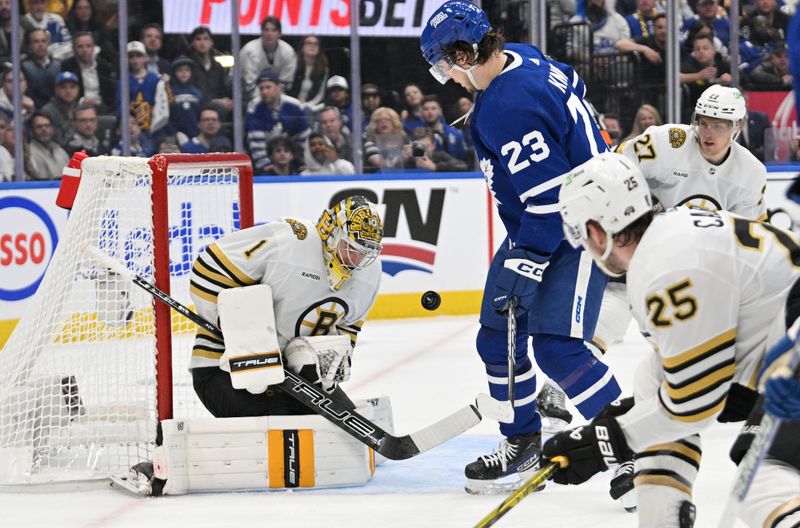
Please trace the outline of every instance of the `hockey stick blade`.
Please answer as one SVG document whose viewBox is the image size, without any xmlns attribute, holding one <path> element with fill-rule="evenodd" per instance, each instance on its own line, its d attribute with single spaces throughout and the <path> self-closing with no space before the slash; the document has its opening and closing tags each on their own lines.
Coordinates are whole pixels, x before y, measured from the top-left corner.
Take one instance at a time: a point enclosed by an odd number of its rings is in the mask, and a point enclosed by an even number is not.
<svg viewBox="0 0 800 528">
<path fill-rule="evenodd" d="M 555 473 L 559 469 L 566 467 L 568 464 L 568 459 L 562 456 L 558 456 L 553 458 L 551 462 L 537 472 L 512 493 L 502 502 L 475 525 L 474 528 L 487 528 L 493 525 L 528 495 L 534 491 Z"/>
<path fill-rule="evenodd" d="M 475 406 L 468 405 L 430 426 L 414 433 L 400 437 L 393 436 L 355 411 L 334 400 L 331 396 L 299 375 L 286 369 L 286 379 L 276 386 L 341 429 L 388 459 L 401 460 L 413 457 L 459 435 L 481 422 L 481 415 Z M 88 242 L 84 242 L 83 250 L 96 262 L 128 279 L 160 301 L 209 332 L 221 338 L 223 334 L 215 325 L 169 296 L 129 269 L 116 259 L 105 254 Z"/>
</svg>

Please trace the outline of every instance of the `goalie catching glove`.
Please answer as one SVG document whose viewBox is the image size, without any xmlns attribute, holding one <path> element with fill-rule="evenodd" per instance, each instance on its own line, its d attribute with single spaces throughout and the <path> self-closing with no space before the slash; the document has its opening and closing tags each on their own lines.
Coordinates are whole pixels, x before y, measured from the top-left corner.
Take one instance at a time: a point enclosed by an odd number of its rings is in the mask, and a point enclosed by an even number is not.
<svg viewBox="0 0 800 528">
<path fill-rule="evenodd" d="M 330 392 L 340 383 L 349 380 L 352 354 L 352 347 L 349 337 L 345 335 L 331 335 L 329 336 L 320 336 L 298 337 L 291 340 L 284 349 L 284 355 L 286 367 L 293 372 L 302 376 L 312 382 L 321 386 L 325 391 Z"/>
<path fill-rule="evenodd" d="M 562 484 L 581 484 L 596 474 L 633 457 L 633 454 L 616 419 L 610 418 L 597 418 L 587 425 L 579 428 L 558 433 L 546 442 L 541 455 L 546 464 L 553 458 L 560 455 L 568 458 L 568 465 L 555 473 L 552 479 L 556 482 Z"/>
<path fill-rule="evenodd" d="M 514 248 L 509 251 L 504 261 L 503 266 L 497 277 L 492 297 L 492 307 L 499 312 L 507 310 L 511 298 L 526 299 L 535 293 L 542 278 L 544 271 L 549 264 L 547 258 L 522 248 Z M 529 304 L 523 300 L 522 305 Z"/>
</svg>

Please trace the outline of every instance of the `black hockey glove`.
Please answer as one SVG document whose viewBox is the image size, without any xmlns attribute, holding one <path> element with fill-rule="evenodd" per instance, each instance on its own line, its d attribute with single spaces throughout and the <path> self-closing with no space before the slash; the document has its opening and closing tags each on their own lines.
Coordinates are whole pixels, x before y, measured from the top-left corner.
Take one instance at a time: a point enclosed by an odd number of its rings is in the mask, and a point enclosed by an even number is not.
<svg viewBox="0 0 800 528">
<path fill-rule="evenodd" d="M 610 418 L 597 418 L 587 425 L 576 429 L 564 431 L 555 435 L 544 444 L 542 455 L 545 464 L 554 457 L 560 455 L 568 457 L 568 466 L 554 473 L 553 480 L 561 484 L 581 484 L 597 473 L 606 470 L 610 467 L 633 457 L 633 453 L 628 446 L 623 433 L 616 419 Z"/>
</svg>

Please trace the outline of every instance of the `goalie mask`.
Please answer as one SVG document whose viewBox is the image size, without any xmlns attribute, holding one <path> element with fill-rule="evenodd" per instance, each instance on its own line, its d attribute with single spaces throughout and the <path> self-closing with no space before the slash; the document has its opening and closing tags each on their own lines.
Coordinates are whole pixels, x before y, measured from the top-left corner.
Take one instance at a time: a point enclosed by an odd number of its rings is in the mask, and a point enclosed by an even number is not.
<svg viewBox="0 0 800 528">
<path fill-rule="evenodd" d="M 375 262 L 380 253 L 383 234 L 383 226 L 375 205 L 362 196 L 352 196 L 341 201 L 329 209 L 324 210 L 317 224 L 317 230 L 323 242 L 323 251 L 330 288 L 334 291 L 338 290 L 354 271 L 365 268 Z"/>
<path fill-rule="evenodd" d="M 599 267 L 610 276 L 619 276 L 623 274 L 611 272 L 605 264 L 613 249 L 612 237 L 652 210 L 653 205 L 648 185 L 639 168 L 623 155 L 607 152 L 591 159 L 567 173 L 559 195 L 559 207 L 563 221 L 563 227 L 566 239 L 576 248 L 584 246 L 589 237 L 587 223 L 594 220 L 608 236 L 603 255 L 592 255 Z"/>
<path fill-rule="evenodd" d="M 691 120 L 695 135 L 699 137 L 698 125 L 700 116 L 730 121 L 731 143 L 735 141 L 741 130 L 747 112 L 745 99 L 741 92 L 736 88 L 717 85 L 712 85 L 701 94 L 696 103 Z"/>
</svg>

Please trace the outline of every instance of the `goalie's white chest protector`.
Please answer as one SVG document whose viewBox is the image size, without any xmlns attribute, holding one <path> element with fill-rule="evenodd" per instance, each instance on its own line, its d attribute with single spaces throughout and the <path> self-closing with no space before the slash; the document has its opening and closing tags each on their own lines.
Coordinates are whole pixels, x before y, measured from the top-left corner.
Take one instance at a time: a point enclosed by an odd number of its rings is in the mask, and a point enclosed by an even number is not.
<svg viewBox="0 0 800 528">
<path fill-rule="evenodd" d="M 377 295 L 381 273 L 380 260 L 365 269 L 354 272 L 338 291 L 332 291 L 328 283 L 320 238 L 313 222 L 289 218 L 242 230 L 223 237 L 212 244 L 196 259 L 191 276 L 191 293 L 199 313 L 209 320 L 216 321 L 218 314 L 216 294 L 223 288 L 262 283 L 271 286 L 278 342 L 281 351 L 292 338 L 299 336 L 346 334 L 354 339 Z M 199 330 L 189 368 L 217 366 L 225 346 Z"/>
<path fill-rule="evenodd" d="M 763 196 L 766 185 L 766 168 L 746 148 L 734 142 L 726 159 L 720 165 L 713 165 L 702 156 L 696 135 L 690 125 L 669 124 L 649 127 L 643 134 L 623 144 L 619 152 L 638 164 L 649 184 L 652 193 L 667 209 L 685 204 L 712 210 L 726 210 L 750 218 L 762 218 L 766 211 Z"/>
</svg>

